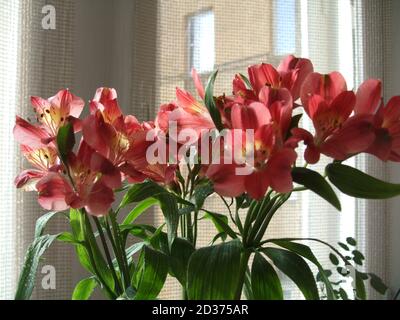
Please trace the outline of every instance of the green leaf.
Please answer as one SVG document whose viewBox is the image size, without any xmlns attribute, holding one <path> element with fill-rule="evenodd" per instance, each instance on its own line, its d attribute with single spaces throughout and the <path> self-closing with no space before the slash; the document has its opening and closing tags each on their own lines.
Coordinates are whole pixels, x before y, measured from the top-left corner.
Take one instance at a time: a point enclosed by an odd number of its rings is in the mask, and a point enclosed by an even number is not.
<svg viewBox="0 0 400 320">
<path fill-rule="evenodd" d="M 57 212 L 50 212 L 38 218 L 36 222 L 34 237 L 37 238 L 43 235 L 44 230 L 48 222 Z"/>
<path fill-rule="evenodd" d="M 306 262 L 298 255 L 294 253 L 289 251 L 276 248 L 265 248 L 261 250 L 265 254 L 272 260 L 276 267 L 289 277 L 298 287 L 301 291 L 307 300 L 318 300 L 319 298 L 318 289 L 312 272 L 310 268 Z"/>
<path fill-rule="evenodd" d="M 253 297 L 256 300 L 283 300 L 283 293 L 280 280 L 276 272 L 269 262 L 259 253 L 256 253 L 253 262 L 251 272 L 251 281 Z"/>
<path fill-rule="evenodd" d="M 25 258 L 23 268 L 21 272 L 19 280 L 15 297 L 15 300 L 26 300 L 30 298 L 35 284 L 36 274 L 39 262 L 41 257 L 47 249 L 53 242 L 57 237 L 57 235 L 45 235 L 39 237 L 35 239 L 28 249 Z"/>
<path fill-rule="evenodd" d="M 241 245 L 239 240 L 229 242 L 196 250 L 190 257 L 187 276 L 187 290 L 189 299 L 196 300 L 234 300 L 235 292 L 238 286 Z"/>
<path fill-rule="evenodd" d="M 339 294 L 343 301 L 344 300 L 349 300 L 348 297 L 347 293 L 346 292 L 343 288 L 340 288 L 339 290 Z"/>
<path fill-rule="evenodd" d="M 359 251 L 357 250 L 353 250 L 355 251 L 352 251 L 353 256 L 353 260 L 357 265 L 362 266 L 365 259 L 364 255 Z"/>
<path fill-rule="evenodd" d="M 183 287 L 186 287 L 187 277 L 187 272 L 189 260 L 195 249 L 191 243 L 185 239 L 179 238 L 175 238 L 175 239 L 172 245 L 171 252 L 169 258 L 170 271 L 172 276 L 176 277 Z"/>
<path fill-rule="evenodd" d="M 160 202 L 156 199 L 152 198 L 149 198 L 144 200 L 137 204 L 135 208 L 127 215 L 122 224 L 130 224 L 134 222 L 143 212 L 154 205 L 158 204 Z"/>
<path fill-rule="evenodd" d="M 165 189 L 154 182 L 150 181 L 145 182 L 140 184 L 136 184 L 131 187 L 125 195 L 118 209 L 120 209 L 131 203 L 142 201 L 150 197 L 158 200 L 165 219 L 166 220 L 169 246 L 171 246 L 175 237 L 176 237 L 179 220 L 179 212 L 177 202 L 177 197 Z"/>
<path fill-rule="evenodd" d="M 348 237 L 346 240 L 346 242 L 350 245 L 354 247 L 358 244 L 357 243 L 355 239 L 351 237 Z"/>
<path fill-rule="evenodd" d="M 292 172 L 293 181 L 299 184 L 304 186 L 312 191 L 324 199 L 328 202 L 338 210 L 341 211 L 341 205 L 339 200 L 337 196 L 332 188 L 326 180 L 318 173 L 307 168 L 295 167 Z"/>
<path fill-rule="evenodd" d="M 72 296 L 72 300 L 88 300 L 91 296 L 94 290 L 97 286 L 97 281 L 92 276 L 91 278 L 87 278 L 80 281 L 76 286 L 73 292 Z"/>
<path fill-rule="evenodd" d="M 214 191 L 212 184 L 211 186 L 211 183 L 206 183 L 208 184 L 201 185 L 195 188 L 194 194 L 193 196 L 195 205 L 198 210 L 199 210 L 202 208 L 207 197 L 208 197 L 215 192 Z"/>
<path fill-rule="evenodd" d="M 168 270 L 168 259 L 166 255 L 158 251 L 152 249 L 147 246 L 144 246 L 140 257 L 139 268 L 138 272 L 139 278 L 135 300 L 151 300 L 157 298 L 157 297 L 163 286 L 167 276 Z"/>
<path fill-rule="evenodd" d="M 69 153 L 71 152 L 75 144 L 75 137 L 73 127 L 71 123 L 69 123 L 59 128 L 59 129 L 56 140 L 57 142 L 58 149 L 61 160 L 65 163 L 67 163 Z"/>
<path fill-rule="evenodd" d="M 78 210 L 70 209 L 70 223 L 73 237 L 75 238 L 78 243 L 83 243 L 75 246 L 76 252 L 79 260 L 82 266 L 91 273 L 95 275 L 96 274 L 91 262 L 88 252 L 86 248 L 86 241 L 85 236 L 83 232 L 88 226 L 89 221 L 87 220 L 88 218 L 85 214 Z M 87 240 L 89 244 L 92 249 L 93 257 L 97 270 L 102 278 L 109 288 L 114 289 L 114 281 L 111 272 L 106 263 L 98 247 L 95 237 L 90 232 L 86 232 Z"/>
<path fill-rule="evenodd" d="M 341 242 L 339 242 L 338 245 L 343 249 L 346 251 L 350 251 L 350 248 L 345 244 Z"/>
<path fill-rule="evenodd" d="M 218 72 L 218 70 L 212 73 L 210 77 L 207 85 L 205 91 L 205 104 L 217 129 L 220 131 L 224 128 L 223 127 L 220 113 L 215 103 L 214 98 L 214 85 Z"/>
<path fill-rule="evenodd" d="M 252 86 L 251 83 L 247 77 L 241 73 L 239 73 L 240 76 L 244 82 L 247 88 L 247 89 L 252 90 Z"/>
<path fill-rule="evenodd" d="M 236 239 L 237 237 L 236 233 L 232 230 L 228 224 L 228 219 L 226 216 L 219 214 L 213 213 L 209 211 L 204 210 L 205 212 L 204 219 L 209 219 L 212 221 L 219 233 L 223 232 L 230 236 L 232 239 Z"/>
<path fill-rule="evenodd" d="M 356 295 L 357 299 L 362 300 L 366 300 L 366 291 L 363 278 L 364 278 L 363 274 L 356 270 L 355 280 L 356 288 Z"/>
<path fill-rule="evenodd" d="M 370 283 L 372 287 L 373 288 L 379 293 L 382 295 L 384 295 L 388 289 L 388 288 L 384 283 L 382 279 L 376 275 L 372 273 L 367 274 L 370 278 Z"/>
<path fill-rule="evenodd" d="M 342 192 L 352 197 L 364 199 L 388 199 L 400 195 L 400 184 L 394 184 L 385 182 L 368 175 L 352 167 L 336 163 L 326 166 L 326 171 L 330 181 Z"/>
<path fill-rule="evenodd" d="M 317 281 L 320 281 L 324 283 L 327 291 L 327 298 L 330 300 L 334 300 L 335 298 L 334 290 L 328 277 L 333 274 L 328 270 L 324 270 L 322 266 L 315 256 L 310 248 L 306 245 L 290 241 L 282 240 L 273 240 L 271 242 L 298 255 L 299 255 L 313 263 L 319 270 L 317 278 Z"/>
<path fill-rule="evenodd" d="M 76 240 L 72 234 L 68 232 L 64 232 L 60 234 L 59 234 L 57 238 L 58 241 L 65 243 L 77 245 L 82 245 L 85 243 Z"/>
<path fill-rule="evenodd" d="M 330 253 L 329 256 L 329 258 L 332 264 L 336 266 L 340 265 L 339 264 L 339 260 L 336 255 L 335 255 L 332 253 Z"/>
</svg>

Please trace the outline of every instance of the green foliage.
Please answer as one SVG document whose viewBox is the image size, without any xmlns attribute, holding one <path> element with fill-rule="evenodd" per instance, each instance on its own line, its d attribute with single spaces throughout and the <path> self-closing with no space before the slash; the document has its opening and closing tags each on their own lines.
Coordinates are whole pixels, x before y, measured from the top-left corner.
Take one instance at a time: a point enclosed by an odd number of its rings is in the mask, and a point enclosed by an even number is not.
<svg viewBox="0 0 400 320">
<path fill-rule="evenodd" d="M 328 202 L 338 210 L 341 211 L 341 205 L 339 200 L 337 196 L 332 188 L 326 180 L 318 173 L 309 169 L 305 168 L 295 167 L 292 172 L 293 181 L 299 184 L 304 186 L 320 196 Z"/>
<path fill-rule="evenodd" d="M 191 256 L 189 260 L 187 279 L 187 291 L 189 299 L 198 300 L 230 300 L 234 299 L 235 291 L 238 287 L 239 273 L 240 256 L 242 248 L 239 240 L 229 242 L 196 250 Z"/>
<path fill-rule="evenodd" d="M 95 278 L 91 277 L 82 280 L 77 284 L 73 292 L 72 296 L 72 300 L 88 300 L 91 296 L 94 290 L 97 286 L 97 282 Z"/>
<path fill-rule="evenodd" d="M 71 123 L 68 123 L 60 128 L 58 132 L 56 140 L 59 154 L 61 159 L 64 163 L 67 163 L 69 153 L 71 152 L 75 144 L 75 137 L 73 127 Z"/>
<path fill-rule="evenodd" d="M 342 192 L 352 197 L 366 199 L 388 199 L 400 195 L 400 184 L 394 184 L 385 182 L 370 176 L 355 168 L 337 163 L 333 163 L 326 167 L 326 172 L 331 182 Z"/>
<path fill-rule="evenodd" d="M 277 274 L 272 266 L 260 253 L 256 253 L 253 262 L 251 272 L 251 285 L 253 297 L 256 300 L 283 300 L 283 292 L 280 280 Z"/>
<path fill-rule="evenodd" d="M 290 251 L 280 249 L 276 248 L 263 248 L 262 252 L 273 261 L 274 265 L 290 278 L 297 286 L 301 291 L 307 300 L 318 300 L 319 296 L 318 289 L 312 272 L 310 268 L 306 262 L 298 255 Z"/>
<path fill-rule="evenodd" d="M 214 85 L 218 72 L 219 71 L 214 71 L 211 75 L 205 90 L 205 104 L 217 129 L 221 131 L 223 128 L 221 117 L 220 113 L 215 103 L 214 98 Z"/>
</svg>

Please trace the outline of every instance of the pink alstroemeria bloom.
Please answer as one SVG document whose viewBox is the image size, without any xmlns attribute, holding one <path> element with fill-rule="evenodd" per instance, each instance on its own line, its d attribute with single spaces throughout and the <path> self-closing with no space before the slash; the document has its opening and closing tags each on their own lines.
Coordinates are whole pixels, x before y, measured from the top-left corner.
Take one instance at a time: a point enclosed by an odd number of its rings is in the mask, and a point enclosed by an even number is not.
<svg viewBox="0 0 400 320">
<path fill-rule="evenodd" d="M 83 140 L 80 145 L 77 154 L 71 153 L 68 158 L 69 174 L 72 180 L 71 192 L 69 188 L 66 189 L 70 191 L 66 198 L 67 203 L 72 207 L 78 209 L 84 207 L 89 214 L 98 216 L 108 214 L 110 207 L 114 200 L 114 196 L 113 189 L 121 187 L 121 180 L 119 171 L 114 167 L 112 163 L 96 152 Z"/>
<path fill-rule="evenodd" d="M 146 141 L 147 132 L 155 129 L 155 125 L 150 122 L 141 123 L 132 115 L 124 116 L 118 104 L 116 90 L 107 88 L 100 88 L 97 91 L 93 101 L 91 103 L 91 115 L 83 121 L 83 136 L 85 141 L 100 154 L 107 159 L 127 177 L 130 182 L 142 182 L 149 177 L 158 182 L 169 182 L 171 178 L 170 172 L 174 169 L 168 169 L 161 166 L 150 166 L 146 159 L 146 148 L 154 142 Z M 166 129 L 165 116 L 163 115 L 157 123 Z"/>
<path fill-rule="evenodd" d="M 256 97 L 265 86 L 277 89 L 283 88 L 288 89 L 292 96 L 295 102 L 300 96 L 300 89 L 301 85 L 309 74 L 313 72 L 313 66 L 310 60 L 295 57 L 291 55 L 282 61 L 277 70 L 276 68 L 269 64 L 265 64 L 255 65 L 248 68 L 249 80 L 256 95 Z M 243 84 L 239 85 L 236 78 L 236 87 L 243 88 Z"/>
<path fill-rule="evenodd" d="M 248 143 L 244 142 L 242 146 L 242 153 L 250 152 L 254 153 L 254 163 L 236 164 L 235 163 L 229 164 L 211 164 L 206 171 L 206 176 L 213 182 L 215 191 L 223 196 L 235 197 L 246 192 L 254 199 L 259 200 L 264 196 L 269 187 L 278 192 L 285 193 L 290 192 L 293 187 L 293 183 L 291 174 L 292 166 L 296 160 L 297 156 L 296 152 L 291 148 L 287 147 L 279 148 L 276 144 L 276 131 L 272 123 L 258 128 L 255 134 L 255 138 L 253 150 L 249 151 Z M 236 169 L 246 167 L 248 171 L 247 174 L 238 174 Z"/>
<path fill-rule="evenodd" d="M 20 144 L 20 148 L 22 153 L 28 161 L 30 163 L 34 166 L 34 169 L 29 169 L 22 172 L 15 178 L 15 184 L 18 188 L 22 188 L 27 191 L 37 191 L 36 185 L 40 179 L 47 175 L 50 172 L 58 172 L 61 168 L 60 161 L 58 157 L 56 148 L 54 143 L 48 143 L 49 134 L 42 128 L 33 125 L 19 117 L 16 117 L 16 124 L 13 131 L 14 137 Z"/>
<path fill-rule="evenodd" d="M 257 130 L 255 135 L 254 156 L 254 164 L 253 173 L 245 177 L 245 186 L 248 193 L 252 198 L 259 200 L 264 196 L 268 188 L 270 187 L 274 190 L 281 193 L 286 193 L 291 191 L 293 187 L 293 182 L 291 174 L 292 166 L 297 158 L 297 154 L 293 149 L 285 147 L 281 148 L 277 148 L 276 143 L 276 132 L 273 125 L 264 125 Z"/>
<path fill-rule="evenodd" d="M 205 105 L 198 101 L 188 92 L 182 89 L 178 88 L 176 90 L 177 105 L 180 107 L 170 114 L 169 121 L 176 121 L 178 129 L 178 133 L 182 130 L 187 129 L 191 129 L 196 131 L 199 136 L 202 130 L 210 130 L 215 128 L 213 121 L 209 112 Z"/>
<path fill-rule="evenodd" d="M 392 97 L 385 106 L 382 101 L 382 86 L 381 81 L 375 79 L 371 79 L 364 82 L 360 87 L 357 93 L 357 103 L 355 109 L 355 113 L 362 115 L 373 115 L 373 123 L 375 134 L 375 139 L 370 147 L 365 152 L 374 155 L 383 161 L 391 161 L 400 162 L 400 96 Z"/>
<path fill-rule="evenodd" d="M 142 127 L 138 120 L 132 116 L 124 116 L 118 104 L 116 89 L 104 88 L 99 88 L 90 104 L 90 109 L 91 115 L 83 120 L 83 135 L 84 139 L 90 146 L 107 159 L 115 166 L 128 175 L 136 176 L 140 175 L 134 167 L 126 161 L 126 154 L 135 140 L 136 133 L 142 131 Z"/>
<path fill-rule="evenodd" d="M 69 122 L 73 124 L 75 132 L 81 130 L 81 124 L 79 118 L 84 106 L 84 101 L 80 98 L 72 94 L 68 89 L 65 89 L 60 91 L 53 97 L 46 99 L 40 97 L 32 96 L 31 101 L 38 121 L 47 132 L 49 136 L 49 141 L 53 140 L 57 135 L 59 128 Z"/>
<path fill-rule="evenodd" d="M 292 129 L 293 139 L 303 140 L 307 147 L 305 153 L 305 160 L 312 165 L 318 162 L 322 153 L 337 160 L 344 160 L 351 156 L 364 151 L 371 143 L 374 137 L 371 124 L 371 117 L 367 116 L 351 116 L 356 104 L 356 95 L 351 91 L 347 91 L 347 86 L 342 74 L 335 72 L 328 75 L 322 75 L 318 73 L 313 73 L 308 76 L 303 85 L 301 93 L 302 101 L 304 108 L 306 112 L 313 122 L 315 130 L 315 137 L 305 129 L 298 128 Z"/>
</svg>

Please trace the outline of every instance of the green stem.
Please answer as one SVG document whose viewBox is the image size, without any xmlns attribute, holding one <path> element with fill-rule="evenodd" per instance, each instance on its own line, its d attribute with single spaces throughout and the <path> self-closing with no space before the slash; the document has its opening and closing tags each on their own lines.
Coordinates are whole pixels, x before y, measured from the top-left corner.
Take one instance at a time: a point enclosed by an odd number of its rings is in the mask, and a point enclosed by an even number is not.
<svg viewBox="0 0 400 320">
<path fill-rule="evenodd" d="M 88 235 L 88 232 L 92 232 L 91 233 L 94 238 L 94 234 L 89 221 L 87 218 L 86 212 L 83 208 L 81 211 L 81 221 L 80 221 L 82 233 L 83 233 L 85 242 L 85 247 L 88 253 L 89 259 L 95 275 L 103 286 L 110 297 L 112 299 L 116 299 L 117 297 L 112 290 L 108 286 L 106 282 L 105 282 L 97 268 L 94 257 L 92 248 L 92 244 Z"/>
<path fill-rule="evenodd" d="M 269 224 L 277 210 L 287 201 L 285 200 L 278 200 L 278 202 L 273 205 L 269 210 L 262 224 L 259 229 L 254 238 L 254 245 L 258 246 L 258 244 L 262 239 L 264 235 Z"/>
<path fill-rule="evenodd" d="M 112 229 L 114 237 L 117 261 L 119 260 L 120 268 L 121 268 L 121 272 L 123 275 L 125 287 L 125 290 L 129 287 L 130 283 L 130 277 L 127 260 L 126 258 L 125 249 L 123 246 L 119 232 L 119 228 L 117 222 L 116 223 L 116 218 L 112 212 L 109 214 L 110 222 L 111 220 Z"/>
<path fill-rule="evenodd" d="M 249 231 L 247 238 L 245 240 L 247 245 L 253 246 L 254 244 L 254 240 L 262 224 L 272 207 L 274 206 L 277 199 L 277 196 L 271 199 L 265 197 L 263 201 L 258 209 L 258 213 L 256 211 L 257 217 L 255 220 L 253 225 Z"/>
<path fill-rule="evenodd" d="M 107 243 L 104 234 L 103 229 L 97 217 L 93 216 L 93 219 L 99 232 L 100 237 L 103 247 L 106 257 L 107 262 L 112 273 L 118 294 L 119 295 L 123 293 L 121 289 L 121 288 L 118 277 L 115 270 Z"/>
<path fill-rule="evenodd" d="M 241 298 L 242 291 L 246 273 L 248 265 L 248 263 L 251 253 L 252 252 L 245 248 L 244 252 L 242 252 L 240 260 L 239 269 L 239 278 L 237 290 L 236 290 L 234 298 L 236 300 L 240 300 Z"/>
</svg>

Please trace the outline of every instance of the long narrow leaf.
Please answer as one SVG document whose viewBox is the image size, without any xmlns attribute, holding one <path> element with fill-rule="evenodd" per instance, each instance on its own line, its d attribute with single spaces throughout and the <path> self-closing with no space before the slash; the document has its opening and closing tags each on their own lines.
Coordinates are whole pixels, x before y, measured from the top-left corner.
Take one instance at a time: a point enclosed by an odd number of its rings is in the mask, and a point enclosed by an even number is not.
<svg viewBox="0 0 400 320">
<path fill-rule="evenodd" d="M 352 167 L 336 163 L 326 166 L 326 172 L 331 182 L 342 192 L 353 197 L 365 199 L 388 199 L 400 195 L 400 184 L 394 184 L 385 182 L 368 175 Z"/>
<path fill-rule="evenodd" d="M 257 300 L 283 300 L 283 292 L 280 280 L 277 274 L 274 269 L 271 265 L 260 253 L 256 253 L 253 262 L 251 272 L 251 282 L 252 288 L 253 298 Z"/>
<path fill-rule="evenodd" d="M 302 185 L 309 189 L 327 201 L 338 210 L 341 211 L 341 205 L 339 200 L 337 196 L 332 188 L 326 180 L 318 173 L 309 169 L 297 167 L 292 170 L 292 175 L 294 182 Z"/>
<path fill-rule="evenodd" d="M 306 262 L 298 255 L 294 253 L 289 251 L 276 248 L 266 248 L 261 250 L 265 254 L 272 260 L 276 267 L 289 277 L 297 286 L 301 291 L 307 300 L 319 300 L 318 289 L 312 272 L 310 268 Z"/>
<path fill-rule="evenodd" d="M 157 297 L 163 286 L 167 276 L 168 270 L 168 260 L 166 255 L 160 252 L 145 246 L 141 254 L 141 268 L 139 271 L 140 277 L 135 298 L 135 300 L 149 300 L 157 298 Z"/>
<path fill-rule="evenodd" d="M 46 235 L 36 238 L 30 246 L 27 251 L 22 271 L 20 276 L 16 293 L 15 300 L 26 300 L 30 298 L 35 284 L 37 270 L 39 263 L 40 259 L 47 249 L 53 242 L 57 237 L 57 235 Z"/>
<path fill-rule="evenodd" d="M 198 300 L 229 300 L 234 299 L 235 291 L 238 286 L 241 245 L 238 239 L 230 242 L 214 246 L 207 247 L 199 249 L 192 254 L 189 261 L 187 280 L 188 278 L 187 289 L 189 299 Z"/>
<path fill-rule="evenodd" d="M 317 259 L 311 250 L 308 246 L 290 241 L 282 240 L 276 240 L 271 242 L 281 247 L 299 255 L 316 265 L 320 273 L 322 279 L 326 287 L 327 291 L 327 296 L 329 300 L 335 300 L 335 295 L 333 287 L 322 266 Z"/>
</svg>

